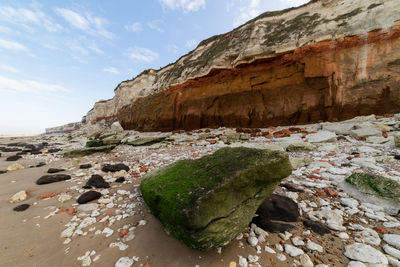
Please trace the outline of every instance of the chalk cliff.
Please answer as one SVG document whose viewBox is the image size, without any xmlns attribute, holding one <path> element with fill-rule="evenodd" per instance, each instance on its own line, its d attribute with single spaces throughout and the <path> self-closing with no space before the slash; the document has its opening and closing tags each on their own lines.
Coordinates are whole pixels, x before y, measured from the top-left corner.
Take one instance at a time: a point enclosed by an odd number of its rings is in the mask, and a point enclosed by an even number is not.
<svg viewBox="0 0 400 267">
<path fill-rule="evenodd" d="M 264 127 L 272 125 L 302 124 L 323 121 L 342 120 L 361 115 L 400 112 L 400 0 L 321 0 L 312 2 L 300 7 L 274 12 L 267 12 L 228 33 L 215 36 L 201 42 L 197 48 L 173 63 L 159 70 L 146 70 L 134 79 L 123 82 L 116 87 L 114 98 L 96 103 L 94 107 L 85 117 L 85 124 L 89 126 L 118 120 L 124 129 L 134 129 L 144 131 L 187 129 L 224 126 L 239 127 Z"/>
</svg>

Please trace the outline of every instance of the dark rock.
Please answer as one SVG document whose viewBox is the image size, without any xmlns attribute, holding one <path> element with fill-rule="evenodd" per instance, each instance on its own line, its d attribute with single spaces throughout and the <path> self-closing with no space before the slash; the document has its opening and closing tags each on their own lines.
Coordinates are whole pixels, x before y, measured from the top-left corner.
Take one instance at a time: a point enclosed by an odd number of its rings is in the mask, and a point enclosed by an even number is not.
<svg viewBox="0 0 400 267">
<path fill-rule="evenodd" d="M 0 149 L 2 152 L 15 152 L 22 151 L 22 149 L 18 148 L 11 148 L 3 147 L 1 148 Z"/>
<path fill-rule="evenodd" d="M 255 224 L 262 229 L 271 233 L 283 233 L 286 231 L 290 232 L 291 231 L 297 229 L 297 227 L 290 224 L 278 222 L 275 222 L 268 219 L 257 216 L 258 217 L 254 217 L 251 223 Z"/>
<path fill-rule="evenodd" d="M 394 158 L 397 160 L 400 160 L 400 154 L 396 154 L 395 156 L 394 154 Z"/>
<path fill-rule="evenodd" d="M 323 236 L 325 234 L 330 234 L 331 232 L 329 228 L 318 222 L 316 222 L 309 220 L 305 220 L 304 222 L 303 220 L 303 225 L 310 228 L 316 233 Z"/>
<path fill-rule="evenodd" d="M 105 164 L 102 169 L 103 172 L 116 172 L 122 170 L 124 170 L 128 172 L 130 168 L 126 165 L 121 163 L 117 164 Z"/>
<path fill-rule="evenodd" d="M 28 204 L 22 204 L 20 205 L 19 205 L 13 208 L 13 210 L 19 212 L 24 211 L 30 207 L 30 205 Z"/>
<path fill-rule="evenodd" d="M 56 173 L 61 172 L 66 170 L 64 169 L 50 168 L 49 168 L 47 172 L 47 173 L 52 174 L 52 173 Z"/>
<path fill-rule="evenodd" d="M 90 164 L 83 164 L 78 167 L 81 169 L 88 169 L 92 167 L 92 165 Z"/>
<path fill-rule="evenodd" d="M 65 157 L 77 157 L 90 155 L 96 153 L 103 153 L 101 152 L 107 153 L 111 151 L 117 146 L 114 145 L 110 145 L 112 146 L 93 147 L 89 148 L 78 149 L 64 152 L 63 155 Z"/>
<path fill-rule="evenodd" d="M 95 174 L 93 175 L 92 175 L 90 179 L 87 181 L 86 186 L 92 186 L 96 188 L 108 188 L 110 187 L 109 183 L 104 180 L 102 176 Z"/>
<path fill-rule="evenodd" d="M 167 232 L 184 242 L 188 247 L 201 250 L 205 250 L 226 245 L 247 227 L 261 203 L 267 198 L 284 177 L 288 176 L 292 172 L 292 167 L 286 153 L 274 151 L 238 147 L 236 148 L 223 148 L 210 155 L 194 160 L 183 160 L 161 169 L 146 176 L 142 180 L 140 188 L 144 201 L 155 216 L 161 221 Z"/>
<path fill-rule="evenodd" d="M 45 162 L 41 162 L 37 164 L 36 167 L 41 167 L 46 165 L 46 163 Z"/>
<path fill-rule="evenodd" d="M 125 178 L 124 177 L 120 177 L 116 179 L 115 182 L 119 183 L 123 183 L 125 180 Z"/>
<path fill-rule="evenodd" d="M 23 152 L 19 152 L 15 155 L 20 156 L 28 154 L 28 152 L 22 151 Z"/>
<path fill-rule="evenodd" d="M 296 222 L 300 216 L 297 203 L 291 199 L 287 197 L 278 195 L 277 194 L 273 194 L 266 200 L 262 203 L 256 212 L 260 218 L 272 220 L 282 221 L 289 222 Z"/>
<path fill-rule="evenodd" d="M 22 157 L 18 155 L 14 155 L 9 157 L 8 158 L 7 156 L 6 161 L 17 161 L 17 160 L 22 158 Z"/>
<path fill-rule="evenodd" d="M 30 152 L 32 155 L 37 155 L 43 153 L 37 150 L 34 150 Z"/>
<path fill-rule="evenodd" d="M 45 175 L 40 178 L 36 181 L 36 184 L 40 185 L 52 183 L 56 182 L 63 181 L 71 179 L 71 177 L 70 175 L 62 174 L 56 174 L 54 175 Z"/>
<path fill-rule="evenodd" d="M 81 188 L 86 189 L 92 189 L 92 186 L 86 185 L 85 185 Z"/>
<path fill-rule="evenodd" d="M 48 153 L 55 153 L 61 151 L 62 151 L 62 149 L 56 148 L 51 148 L 53 149 L 48 149 Z"/>
<path fill-rule="evenodd" d="M 3 174 L 7 172 L 6 170 L 0 170 L 0 174 Z"/>
<path fill-rule="evenodd" d="M 91 201 L 94 200 L 98 199 L 102 196 L 101 193 L 100 193 L 96 191 L 89 191 L 84 193 L 78 198 L 77 202 L 80 204 L 83 204 Z"/>
<path fill-rule="evenodd" d="M 304 190 L 302 189 L 297 188 L 290 184 L 286 183 L 282 183 L 278 186 L 286 188 L 288 191 L 295 192 L 304 192 Z"/>
</svg>

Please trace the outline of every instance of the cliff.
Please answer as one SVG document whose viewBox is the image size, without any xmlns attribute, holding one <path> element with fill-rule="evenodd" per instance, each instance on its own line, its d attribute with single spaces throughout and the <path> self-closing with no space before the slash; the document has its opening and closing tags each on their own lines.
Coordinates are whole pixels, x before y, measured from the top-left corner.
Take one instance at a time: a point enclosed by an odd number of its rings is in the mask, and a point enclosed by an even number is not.
<svg viewBox="0 0 400 267">
<path fill-rule="evenodd" d="M 118 120 L 124 129 L 134 129 L 144 131 L 187 129 L 224 126 L 237 127 L 263 127 L 274 125 L 302 124 L 323 121 L 343 120 L 360 115 L 392 113 L 400 110 L 400 2 L 396 0 L 377 1 L 365 0 L 323 0 L 311 2 L 303 6 L 282 11 L 265 13 L 230 32 L 212 37 L 200 43 L 197 48 L 175 62 L 159 70 L 147 70 L 134 79 L 122 82 L 115 90 L 115 96 L 110 100 L 98 102 L 86 117 L 86 123 L 94 125 L 106 120 Z"/>
</svg>

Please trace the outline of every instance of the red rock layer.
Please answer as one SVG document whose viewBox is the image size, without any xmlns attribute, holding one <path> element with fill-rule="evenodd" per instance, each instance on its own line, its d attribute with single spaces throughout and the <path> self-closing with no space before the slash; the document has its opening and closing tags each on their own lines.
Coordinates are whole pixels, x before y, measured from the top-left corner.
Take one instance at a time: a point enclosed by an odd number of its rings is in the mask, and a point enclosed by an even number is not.
<svg viewBox="0 0 400 267">
<path fill-rule="evenodd" d="M 144 131 L 170 131 L 176 129 L 190 129 L 225 126 L 230 127 L 265 127 L 273 125 L 287 125 L 312 123 L 320 121 L 344 120 L 361 115 L 400 112 L 400 25 L 389 29 L 372 31 L 364 35 L 351 36 L 340 39 L 324 41 L 298 48 L 292 51 L 279 54 L 272 58 L 260 59 L 248 64 L 243 64 L 231 69 L 214 69 L 206 76 L 190 80 L 182 84 L 174 86 L 160 93 L 142 98 L 120 110 L 117 118 L 124 129 L 134 129 Z"/>
</svg>

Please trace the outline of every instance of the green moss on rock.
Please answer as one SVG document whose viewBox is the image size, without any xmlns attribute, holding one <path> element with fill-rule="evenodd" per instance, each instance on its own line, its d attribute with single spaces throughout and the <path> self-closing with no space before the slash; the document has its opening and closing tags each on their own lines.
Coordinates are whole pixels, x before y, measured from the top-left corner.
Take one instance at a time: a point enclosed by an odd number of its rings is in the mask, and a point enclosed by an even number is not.
<svg viewBox="0 0 400 267">
<path fill-rule="evenodd" d="M 286 151 L 289 152 L 295 152 L 310 151 L 314 151 L 317 149 L 314 146 L 308 143 L 294 143 L 287 146 Z"/>
<path fill-rule="evenodd" d="M 373 174 L 363 173 L 354 173 L 346 179 L 346 181 L 356 187 L 360 191 L 367 194 L 370 194 L 390 199 L 395 201 L 400 202 L 400 180 L 396 180 L 386 177 Z"/>
<path fill-rule="evenodd" d="M 152 212 L 161 222 L 169 233 L 181 240 L 188 246 L 195 249 L 205 250 L 226 245 L 242 231 L 250 222 L 259 206 L 269 195 L 284 177 L 288 176 L 291 172 L 292 167 L 289 162 L 288 155 L 282 152 L 244 148 L 223 148 L 214 153 L 195 160 L 183 160 L 159 170 L 144 177 L 141 184 L 141 191 L 145 202 Z"/>
<path fill-rule="evenodd" d="M 100 147 L 104 145 L 102 140 L 91 140 L 86 142 L 86 147 Z"/>
</svg>

